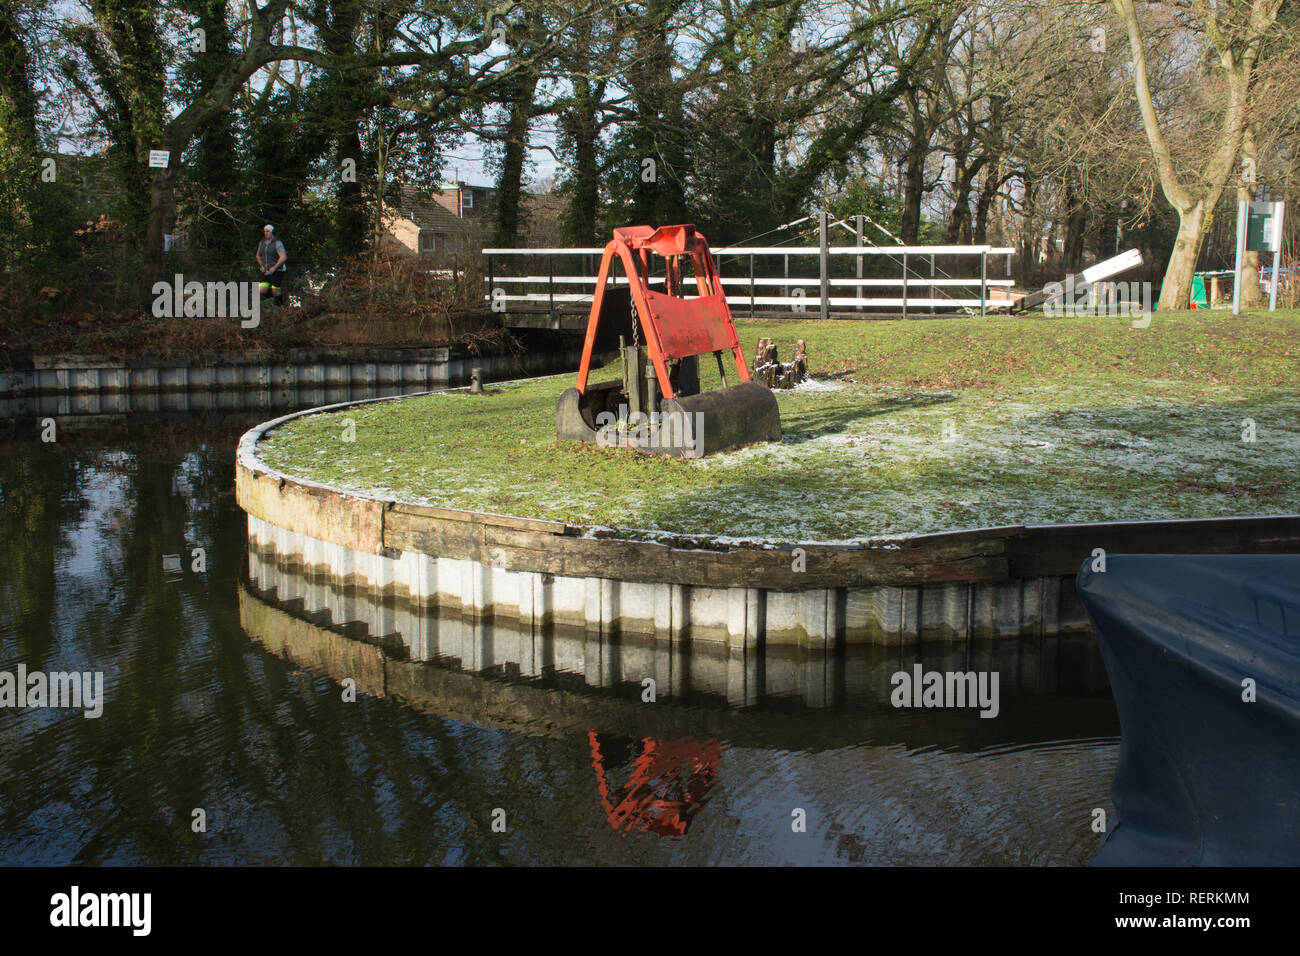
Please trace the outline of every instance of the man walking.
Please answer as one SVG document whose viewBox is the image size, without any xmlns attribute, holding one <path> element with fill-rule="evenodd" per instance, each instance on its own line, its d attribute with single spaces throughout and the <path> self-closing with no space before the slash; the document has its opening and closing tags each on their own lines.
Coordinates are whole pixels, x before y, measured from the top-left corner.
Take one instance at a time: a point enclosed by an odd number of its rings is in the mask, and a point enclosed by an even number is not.
<svg viewBox="0 0 1300 956">
<path fill-rule="evenodd" d="M 274 295 L 276 304 L 283 305 L 287 255 L 283 243 L 274 236 L 274 226 L 268 224 L 263 226 L 263 238 L 258 247 L 255 257 L 260 275 L 259 288 L 261 296 Z"/>
</svg>

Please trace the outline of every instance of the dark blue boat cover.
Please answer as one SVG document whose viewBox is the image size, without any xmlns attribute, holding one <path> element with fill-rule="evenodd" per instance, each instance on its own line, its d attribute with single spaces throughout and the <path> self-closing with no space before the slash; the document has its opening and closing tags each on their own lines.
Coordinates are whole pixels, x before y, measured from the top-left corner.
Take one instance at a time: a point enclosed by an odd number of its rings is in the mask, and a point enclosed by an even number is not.
<svg viewBox="0 0 1300 956">
<path fill-rule="evenodd" d="M 1103 572 L 1090 557 L 1077 575 L 1077 586 L 1092 620 L 1118 710 L 1123 740 L 1112 790 L 1118 821 L 1092 861 L 1094 865 L 1281 865 L 1300 863 L 1300 555 L 1107 555 Z"/>
</svg>

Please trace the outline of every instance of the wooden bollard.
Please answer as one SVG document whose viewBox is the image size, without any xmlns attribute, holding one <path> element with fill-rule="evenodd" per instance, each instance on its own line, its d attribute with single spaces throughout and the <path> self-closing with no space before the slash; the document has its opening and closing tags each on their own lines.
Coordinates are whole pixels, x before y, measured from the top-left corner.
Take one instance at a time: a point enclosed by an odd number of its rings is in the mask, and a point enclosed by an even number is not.
<svg viewBox="0 0 1300 956">
<path fill-rule="evenodd" d="M 758 340 L 753 362 L 753 379 L 762 382 L 770 388 L 774 387 L 779 371 L 779 361 L 775 344 L 772 338 L 763 337 Z"/>
<path fill-rule="evenodd" d="M 805 380 L 808 376 L 806 349 L 804 340 L 798 340 L 794 356 L 791 363 L 792 369 L 792 384 L 797 384 Z"/>
<path fill-rule="evenodd" d="M 754 380 L 761 382 L 771 388 L 790 388 L 807 378 L 807 369 L 806 346 L 804 340 L 797 341 L 794 357 L 788 365 L 780 362 L 776 345 L 771 338 L 759 338 L 755 352 L 752 372 Z"/>
</svg>

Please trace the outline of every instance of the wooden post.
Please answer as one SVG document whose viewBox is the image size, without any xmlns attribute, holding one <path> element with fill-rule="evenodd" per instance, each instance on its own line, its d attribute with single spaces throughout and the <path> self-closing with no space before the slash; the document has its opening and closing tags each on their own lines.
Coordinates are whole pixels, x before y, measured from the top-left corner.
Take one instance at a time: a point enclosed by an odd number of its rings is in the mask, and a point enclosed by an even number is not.
<svg viewBox="0 0 1300 956">
<path fill-rule="evenodd" d="M 907 310 L 907 303 L 908 255 L 905 251 L 902 256 L 902 277 L 903 281 L 902 288 L 902 318 L 906 320 Z"/>
<path fill-rule="evenodd" d="M 986 292 L 987 282 L 987 252 L 982 250 L 981 257 L 980 305 L 980 314 L 983 318 L 986 313 L 986 300 L 987 296 Z"/>
<path fill-rule="evenodd" d="M 625 389 L 628 395 L 628 426 L 634 425 L 639 422 L 646 405 L 644 397 L 644 368 L 641 349 L 634 346 L 628 346 L 623 349 L 624 365 Z"/>
<path fill-rule="evenodd" d="M 856 247 L 860 249 L 864 244 L 864 215 L 855 216 Z M 859 279 L 863 278 L 863 256 L 860 252 L 856 257 L 856 277 Z M 863 287 L 858 285 L 855 289 L 855 297 L 859 299 L 863 298 Z M 861 312 L 864 308 L 859 304 L 854 310 Z"/>
<path fill-rule="evenodd" d="M 1284 202 L 1276 202 L 1274 206 L 1274 234 L 1276 241 L 1273 258 L 1269 304 L 1269 312 L 1275 312 L 1277 295 L 1280 278 L 1281 252 L 1283 239 Z"/>
<path fill-rule="evenodd" d="M 829 318 L 829 284 L 828 263 L 829 259 L 828 246 L 828 234 L 829 214 L 823 209 L 819 214 L 820 277 L 820 318 L 825 319 Z"/>
<path fill-rule="evenodd" d="M 1245 253 L 1246 233 L 1248 218 L 1248 202 L 1242 199 L 1238 204 L 1238 209 L 1233 288 L 1233 297 L 1232 314 L 1237 316 L 1240 312 L 1242 261 Z"/>
</svg>

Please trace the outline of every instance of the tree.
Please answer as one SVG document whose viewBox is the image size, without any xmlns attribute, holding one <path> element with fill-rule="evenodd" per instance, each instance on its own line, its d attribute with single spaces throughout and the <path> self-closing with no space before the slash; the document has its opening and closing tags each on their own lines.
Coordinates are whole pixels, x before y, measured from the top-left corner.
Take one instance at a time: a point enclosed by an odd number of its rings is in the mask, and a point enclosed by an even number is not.
<svg viewBox="0 0 1300 956">
<path fill-rule="evenodd" d="M 904 243 L 917 243 L 920 227 L 923 196 L 935 183 L 926 183 L 926 168 L 936 133 L 949 118 L 950 105 L 944 102 L 942 92 L 959 38 L 970 28 L 963 15 L 965 0 L 936 0 L 920 6 L 884 34 L 883 58 L 898 74 L 909 76 L 896 108 L 890 111 L 887 139 L 898 145 L 892 151 L 901 153 L 900 171 L 903 196 L 903 209 L 900 232 Z M 869 0 L 873 9 L 887 9 L 887 0 Z"/>
<path fill-rule="evenodd" d="M 891 108 L 916 80 L 917 62 L 931 29 L 923 15 L 930 5 L 837 3 L 821 10 L 797 2 L 779 5 L 754 0 L 744 5 L 720 4 L 721 28 L 705 23 L 699 42 L 715 37 L 687 78 L 696 86 L 684 110 L 694 158 L 687 180 L 689 197 L 710 231 L 724 241 L 738 240 L 799 216 L 813 201 L 825 206 L 829 189 L 869 150 L 869 133 L 886 122 Z M 888 64 L 877 55 L 883 32 L 912 17 L 920 17 L 920 40 L 913 59 Z"/>
<path fill-rule="evenodd" d="M 610 80 L 607 67 L 612 45 L 606 37 L 615 30 L 602 31 L 600 21 L 593 18 L 581 22 L 572 45 L 566 45 L 567 74 L 573 91 L 556 105 L 559 121 L 559 146 L 569 173 L 556 189 L 566 199 L 563 226 L 566 239 L 581 247 L 599 243 L 598 228 L 600 197 L 600 176 L 603 164 L 603 152 L 600 139 L 602 132 L 611 120 L 611 113 L 603 107 Z"/>
<path fill-rule="evenodd" d="M 513 52 L 529 63 L 529 67 L 517 73 L 499 94 L 505 115 L 504 132 L 497 140 L 500 146 L 497 183 L 493 245 L 500 247 L 516 246 L 521 235 L 522 217 L 521 198 L 529 144 L 528 140 L 530 123 L 549 109 L 533 103 L 542 75 L 542 65 L 532 52 L 545 42 L 547 27 L 543 6 L 538 2 L 527 9 L 522 23 L 512 25 L 507 40 Z"/>
<path fill-rule="evenodd" d="M 683 100 L 688 84 L 673 75 L 679 64 L 674 46 L 677 34 L 688 11 L 687 0 L 639 0 L 626 6 L 621 16 L 626 38 L 626 50 L 618 78 L 628 91 L 632 113 L 619 127 L 609 150 L 611 202 L 617 211 L 610 210 L 620 222 L 655 225 L 690 221 L 685 195 L 685 182 L 690 160 Z"/>
<path fill-rule="evenodd" d="M 32 239 L 34 194 L 39 170 L 36 99 L 33 91 L 30 59 L 18 10 L 12 0 L 0 0 L 0 269 L 9 269 Z"/>
<path fill-rule="evenodd" d="M 392 94 L 388 104 L 433 116 L 472 90 L 498 87 L 532 66 L 532 59 L 553 55 L 554 40 L 541 44 L 527 57 L 514 56 L 503 66 L 501 56 L 483 56 L 493 39 L 488 27 L 514 6 L 484 7 L 467 3 L 428 4 L 413 0 L 396 0 L 376 8 L 376 16 L 396 25 L 408 17 L 409 29 L 400 30 L 400 43 L 368 53 L 347 56 L 293 43 L 277 43 L 289 0 L 268 0 L 262 8 L 250 1 L 251 18 L 246 46 L 181 102 L 175 117 L 165 120 L 165 67 L 176 53 L 165 45 L 159 25 L 164 19 L 160 0 L 90 0 L 94 23 L 72 25 L 68 35 L 82 56 L 82 62 L 67 61 L 66 74 L 90 100 L 115 147 L 122 182 L 128 187 L 131 211 L 128 225 L 144 251 L 138 293 L 142 303 L 163 271 L 163 238 L 167 210 L 172 207 L 179 160 L 198 132 L 230 110 L 233 100 L 249 79 L 267 66 L 291 60 L 334 71 L 408 68 L 421 81 L 406 89 L 407 100 Z M 170 152 L 170 164 L 146 177 L 140 173 L 151 148 Z"/>
<path fill-rule="evenodd" d="M 1240 153 L 1255 72 L 1262 48 L 1275 26 L 1284 0 L 1262 0 L 1217 4 L 1201 0 L 1192 0 L 1195 22 L 1207 43 L 1214 76 L 1222 83 L 1224 101 L 1217 129 L 1203 132 L 1208 144 L 1197 167 L 1175 155 L 1168 139 L 1149 86 L 1145 39 L 1133 0 L 1111 0 L 1126 30 L 1133 61 L 1134 90 L 1163 193 L 1179 216 L 1179 226 L 1160 293 L 1159 308 L 1165 310 L 1186 308 L 1190 300 L 1193 275 L 1208 225 L 1207 217 L 1214 209 L 1226 187 Z"/>
</svg>

